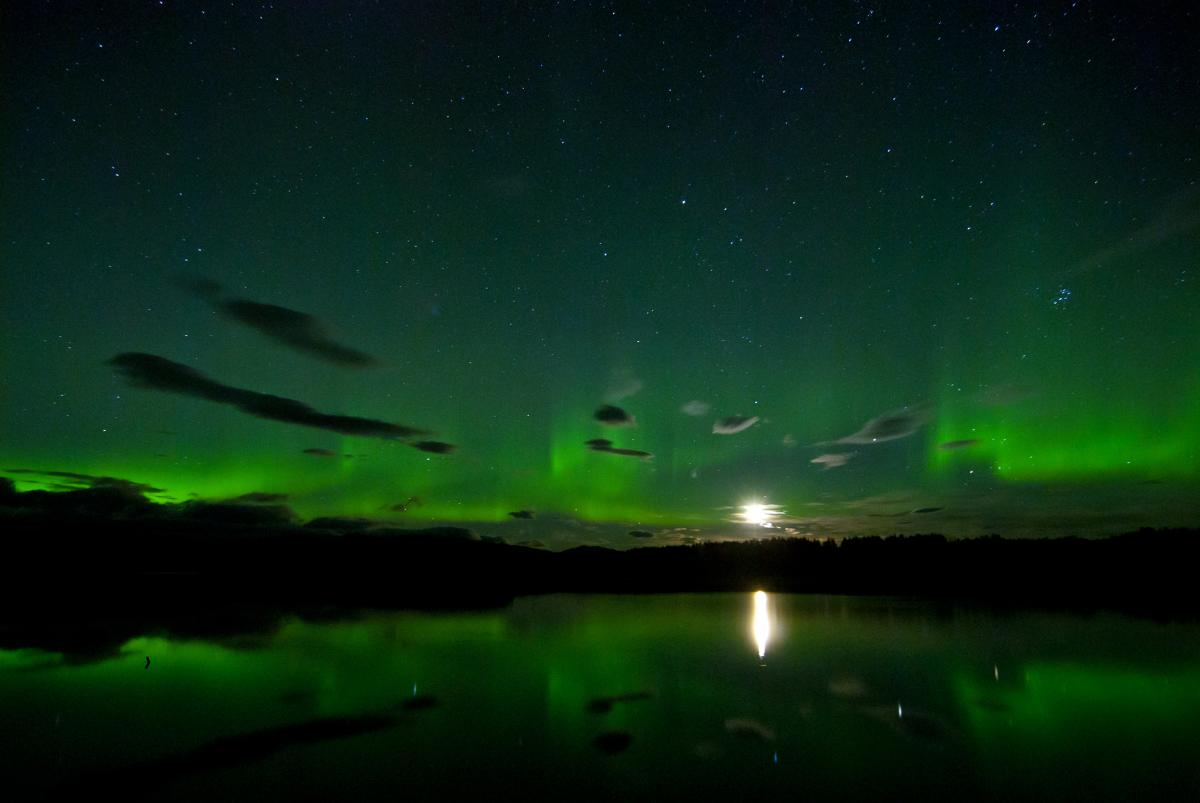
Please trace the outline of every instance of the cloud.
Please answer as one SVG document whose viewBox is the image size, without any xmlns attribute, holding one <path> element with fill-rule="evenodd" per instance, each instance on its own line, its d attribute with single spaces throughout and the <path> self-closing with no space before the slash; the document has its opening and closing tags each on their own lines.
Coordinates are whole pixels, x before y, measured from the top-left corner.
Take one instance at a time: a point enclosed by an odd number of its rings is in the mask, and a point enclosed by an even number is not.
<svg viewBox="0 0 1200 803">
<path fill-rule="evenodd" d="M 851 452 L 847 453 L 829 453 L 820 455 L 809 462 L 825 466 L 823 470 L 828 470 L 844 466 L 855 456 L 856 452 Z"/>
<path fill-rule="evenodd" d="M 243 389 L 220 383 L 189 367 L 152 354 L 128 352 L 117 355 L 108 361 L 133 386 L 198 398 L 230 406 L 255 417 L 319 429 L 346 435 L 396 440 L 430 433 L 423 430 L 388 422 L 351 416 L 322 413 L 299 401 Z"/>
<path fill-rule="evenodd" d="M 375 526 L 376 522 L 370 519 L 358 517 L 348 517 L 330 516 L 314 518 L 303 525 L 308 529 L 319 529 L 343 532 L 363 531 Z"/>
<path fill-rule="evenodd" d="M 516 511 L 512 511 L 507 514 L 514 519 L 532 519 L 535 517 L 534 512 L 530 510 L 523 509 Z"/>
<path fill-rule="evenodd" d="M 633 396 L 642 390 L 644 386 L 640 380 L 633 376 L 631 372 L 626 370 L 616 372 L 610 386 L 604 397 L 606 402 L 615 404 L 626 398 Z"/>
<path fill-rule="evenodd" d="M 755 416 L 730 416 L 718 420 L 714 422 L 712 430 L 713 434 L 728 435 L 736 434 L 746 430 L 753 426 L 759 421 L 759 417 Z"/>
<path fill-rule="evenodd" d="M 653 537 L 653 533 L 648 531 L 640 530 L 633 530 L 628 533 L 632 537 L 642 539 L 648 539 Z"/>
<path fill-rule="evenodd" d="M 229 500 L 236 503 L 261 504 L 276 504 L 287 500 L 290 496 L 285 493 L 255 492 L 249 492 Z"/>
<path fill-rule="evenodd" d="M 613 427 L 629 427 L 636 426 L 636 421 L 634 417 L 622 408 L 606 404 L 597 409 L 593 415 L 594 419 L 603 425 Z"/>
<path fill-rule="evenodd" d="M 417 506 L 421 506 L 422 502 L 420 498 L 416 496 L 410 496 L 406 501 L 392 505 L 388 509 L 394 512 L 407 512 L 412 507 Z"/>
<path fill-rule="evenodd" d="M 150 796 L 156 796 L 169 784 L 189 777 L 217 771 L 226 771 L 264 760 L 289 748 L 307 747 L 377 732 L 394 726 L 400 721 L 397 715 L 389 713 L 369 713 L 320 718 L 222 737 L 181 753 L 168 754 L 141 764 L 104 770 L 91 770 L 68 781 L 60 790 L 69 797 L 93 796 L 98 789 L 115 793 L 133 787 L 149 791 Z"/>
<path fill-rule="evenodd" d="M 234 526 L 263 526 L 292 524 L 297 520 L 294 513 L 288 506 L 276 504 L 240 504 L 229 502 L 188 501 L 183 503 L 176 508 L 176 514 L 187 519 L 215 524 Z"/>
<path fill-rule="evenodd" d="M 619 448 L 615 448 L 610 440 L 598 438 L 586 441 L 585 444 L 591 451 L 603 452 L 623 456 L 636 457 L 645 460 L 649 460 L 653 458 L 653 454 L 648 452 L 638 450 Z"/>
<path fill-rule="evenodd" d="M 979 439 L 963 439 L 961 440 L 954 440 L 941 443 L 938 448 L 942 450 L 955 450 L 965 448 L 979 443 Z"/>
<path fill-rule="evenodd" d="M 857 432 L 834 441 L 834 443 L 849 444 L 874 444 L 908 437 L 919 431 L 929 419 L 929 411 L 927 405 L 918 405 L 911 407 L 907 407 L 885 413 L 866 422 Z M 821 445 L 829 443 L 824 441 Z"/>
<path fill-rule="evenodd" d="M 435 441 L 420 441 L 409 444 L 414 448 L 423 451 L 436 454 L 449 454 L 455 451 L 457 447 L 452 444 Z"/>
<path fill-rule="evenodd" d="M 680 409 L 682 413 L 689 416 L 698 417 L 703 416 L 708 414 L 711 408 L 710 404 L 706 402 L 698 400 L 692 400 L 685 403 Z"/>
<path fill-rule="evenodd" d="M 925 514 L 937 512 L 944 509 L 941 507 L 923 507 L 911 511 L 914 513 L 921 514 Z"/>
<path fill-rule="evenodd" d="M 326 457 L 333 457 L 338 456 L 336 452 L 330 449 L 313 447 L 303 449 L 301 453 L 313 456 Z"/>
<path fill-rule="evenodd" d="M 31 469 L 17 468 L 15 469 L 6 469 L 4 473 L 11 474 L 50 477 L 69 480 L 71 482 L 59 484 L 68 487 L 93 489 L 98 488 L 109 488 L 139 494 L 148 494 L 165 493 L 164 489 L 126 479 L 108 476 L 99 476 L 76 472 L 58 471 L 46 471 Z"/>
<path fill-rule="evenodd" d="M 57 492 L 42 490 L 16 492 L 11 479 L 0 477 L 0 507 L 19 511 L 36 512 L 53 516 L 63 515 L 108 518 L 134 518 L 143 516 L 161 506 L 154 504 L 141 494 L 125 486 L 105 486 L 78 488 Z"/>
<path fill-rule="evenodd" d="M 1059 277 L 1063 280 L 1085 274 L 1098 269 L 1117 265 L 1174 238 L 1200 228 L 1200 189 L 1189 187 L 1168 199 L 1157 216 L 1145 224 L 1124 236 L 1121 241 L 1094 252 L 1067 268 Z"/>
<path fill-rule="evenodd" d="M 22 493 L 5 493 L 5 488 L 0 488 L 0 506 L 56 516 L 62 515 L 96 517 L 112 520 L 160 520 L 201 522 L 205 524 L 240 527 L 251 526 L 289 525 L 295 522 L 295 514 L 285 505 L 275 504 L 286 496 L 279 494 L 251 493 L 230 501 L 191 500 L 179 503 L 156 503 L 146 498 L 145 493 L 160 493 L 159 489 L 144 491 L 151 486 L 132 482 L 69 472 L 38 472 L 19 470 L 11 473 L 27 473 L 54 476 L 90 478 L 97 481 L 93 485 L 59 492 L 29 491 Z M 10 480 L 4 480 L 8 489 L 12 488 Z"/>
<path fill-rule="evenodd" d="M 379 363 L 376 359 L 365 353 L 338 343 L 330 338 L 319 321 L 314 316 L 284 307 L 237 298 L 220 300 L 221 286 L 212 280 L 198 279 L 186 284 L 194 293 L 212 305 L 226 317 L 249 327 L 280 344 L 330 363 L 346 367 L 367 367 Z"/>
</svg>

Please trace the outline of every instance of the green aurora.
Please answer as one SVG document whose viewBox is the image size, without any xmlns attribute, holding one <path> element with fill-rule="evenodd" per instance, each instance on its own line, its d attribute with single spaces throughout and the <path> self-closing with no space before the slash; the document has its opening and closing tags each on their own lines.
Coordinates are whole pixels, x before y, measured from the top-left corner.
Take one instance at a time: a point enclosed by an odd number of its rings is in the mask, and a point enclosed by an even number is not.
<svg viewBox="0 0 1200 803">
<path fill-rule="evenodd" d="M 629 528 L 653 529 L 658 541 L 764 534 L 736 520 L 744 503 L 771 504 L 777 531 L 821 535 L 940 531 L 952 535 L 1100 534 L 1144 526 L 1196 526 L 1200 512 L 1200 265 L 1200 100 L 1195 25 L 1177 25 L 1167 11 L 1061 9 L 1052 13 L 971 9 L 779 11 L 776 19 L 733 6 L 671 13 L 632 6 L 529 14 L 495 7 L 484 13 L 360 6 L 339 17 L 326 9 L 168 6 L 69 15 L 18 4 L 5 10 L 4 100 L 0 464 L 22 489 L 63 487 L 50 470 L 121 478 L 158 487 L 160 502 L 281 492 L 299 517 L 354 516 L 408 524 L 461 523 L 514 540 L 627 544 Z M 158 354 L 232 386 L 302 401 L 316 409 L 426 428 L 458 448 L 449 456 L 255 417 L 205 400 L 128 386 L 105 362 L 126 351 Z M 331 364 L 262 336 L 180 286 L 198 276 L 218 281 L 228 295 L 316 315 L 337 341 L 378 358 L 373 368 Z M 908 407 L 929 413 L 909 435 L 880 443 L 833 444 L 882 414 Z M 605 428 L 591 417 L 607 401 L 635 415 L 636 427 Z M 713 421 L 731 415 L 759 416 L 759 423 L 736 435 L 713 435 Z M 594 437 L 655 455 L 649 461 L 585 448 Z M 833 469 L 811 462 L 823 453 L 854 454 Z M 711 406 L 703 417 L 680 412 L 693 399 Z"/>
</svg>

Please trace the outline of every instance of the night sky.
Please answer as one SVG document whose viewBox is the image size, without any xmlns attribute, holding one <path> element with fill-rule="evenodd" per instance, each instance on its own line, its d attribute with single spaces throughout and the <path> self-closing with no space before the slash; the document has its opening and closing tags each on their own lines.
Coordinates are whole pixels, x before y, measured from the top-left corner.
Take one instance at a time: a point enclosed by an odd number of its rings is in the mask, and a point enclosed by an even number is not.
<svg viewBox="0 0 1200 803">
<path fill-rule="evenodd" d="M 514 542 L 639 544 L 788 533 L 836 536 L 900 532 L 1011 536 L 1089 534 L 1200 522 L 1200 30 L 1194 5 L 1112 3 L 734 4 L 278 3 L 14 4 L 3 5 L 0 469 L 24 490 L 138 482 L 157 501 L 255 499 L 287 503 L 299 516 L 363 517 L 413 526 L 452 522 Z"/>
</svg>

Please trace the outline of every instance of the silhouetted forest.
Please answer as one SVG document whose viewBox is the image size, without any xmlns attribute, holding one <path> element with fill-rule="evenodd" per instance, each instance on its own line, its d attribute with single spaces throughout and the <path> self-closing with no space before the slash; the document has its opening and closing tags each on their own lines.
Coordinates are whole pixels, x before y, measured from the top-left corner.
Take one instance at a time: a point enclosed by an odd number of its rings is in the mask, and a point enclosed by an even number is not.
<svg viewBox="0 0 1200 803">
<path fill-rule="evenodd" d="M 1104 608 L 1162 618 L 1193 618 L 1200 610 L 1194 589 L 1200 530 L 1143 530 L 1109 538 L 1009 539 L 998 538 L 949 539 L 937 534 L 826 540 L 783 538 L 618 550 L 586 546 L 557 553 L 480 538 L 468 530 L 450 527 L 419 530 L 341 528 L 335 519 L 300 525 L 270 513 L 269 508 L 239 505 L 139 506 L 130 515 L 128 492 L 105 488 L 63 493 L 15 493 L 0 486 L 3 557 L 0 561 L 0 648 L 40 647 L 82 662 L 102 657 L 133 636 L 153 632 L 217 639 L 272 631 L 285 614 L 319 620 L 366 608 L 485 608 L 505 605 L 518 595 L 568 592 L 629 593 L 749 591 L 916 596 L 990 607 L 1052 607 L 1086 611 Z"/>
<path fill-rule="evenodd" d="M 566 592 L 637 593 L 766 590 L 814 593 L 913 595 L 981 599 L 1003 604 L 1059 604 L 1129 608 L 1189 609 L 1197 606 L 1192 592 L 1200 530 L 1144 530 L 1110 538 L 1006 539 L 995 537 L 950 540 L 938 534 L 844 539 L 840 542 L 793 538 L 615 550 L 587 546 L 557 553 L 481 539 L 460 528 L 352 531 L 338 534 L 303 527 L 160 520 L 109 521 L 59 516 L 6 517 L 2 574 L 6 594 L 32 606 L 52 605 L 57 598 L 77 597 L 99 605 L 125 598 L 147 605 L 163 604 L 165 598 L 204 594 L 234 600 L 423 607 L 488 604 L 522 594 Z"/>
</svg>

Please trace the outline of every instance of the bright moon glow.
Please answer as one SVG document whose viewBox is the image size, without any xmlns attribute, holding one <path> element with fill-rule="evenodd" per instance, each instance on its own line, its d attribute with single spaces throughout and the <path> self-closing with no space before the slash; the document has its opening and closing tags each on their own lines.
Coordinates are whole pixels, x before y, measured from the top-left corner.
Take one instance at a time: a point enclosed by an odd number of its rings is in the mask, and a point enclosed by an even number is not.
<svg viewBox="0 0 1200 803">
<path fill-rule="evenodd" d="M 771 627 L 770 618 L 767 605 L 769 596 L 762 590 L 754 592 L 753 599 L 753 607 L 752 628 L 760 659 L 764 657 L 770 635 Z"/>
<path fill-rule="evenodd" d="M 769 506 L 757 503 L 743 505 L 742 517 L 745 522 L 759 526 L 766 527 L 771 527 L 770 520 L 772 512 Z"/>
</svg>

